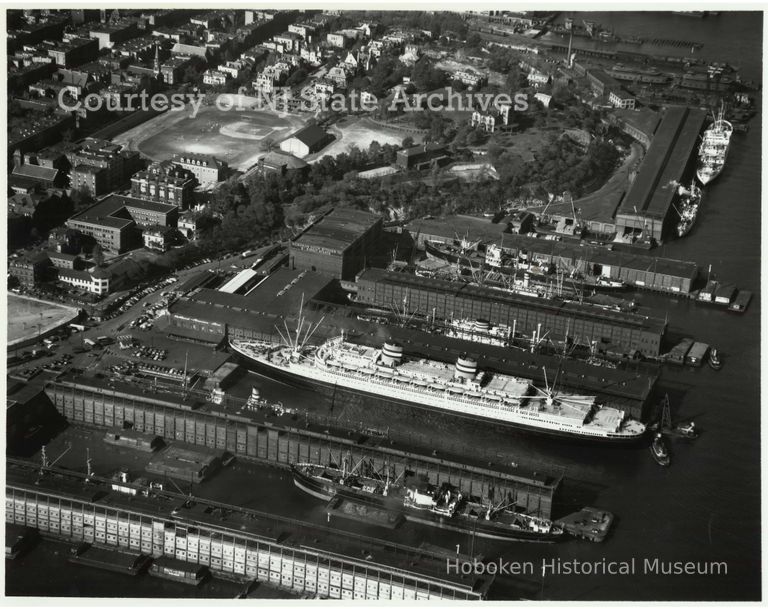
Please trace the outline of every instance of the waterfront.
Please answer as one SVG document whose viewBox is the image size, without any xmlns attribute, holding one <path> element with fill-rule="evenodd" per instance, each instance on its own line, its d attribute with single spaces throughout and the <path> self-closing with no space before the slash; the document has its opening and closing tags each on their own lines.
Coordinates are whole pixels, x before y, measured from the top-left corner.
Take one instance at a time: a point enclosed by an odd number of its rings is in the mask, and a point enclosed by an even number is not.
<svg viewBox="0 0 768 609">
<path fill-rule="evenodd" d="M 391 424 L 423 443 L 432 436 L 465 452 L 472 449 L 518 455 L 520 463 L 566 476 L 557 498 L 557 517 L 588 504 L 616 513 L 615 529 L 603 545 L 570 540 L 559 545 L 500 544 L 407 523 L 393 535 L 398 541 L 415 546 L 427 542 L 451 551 L 457 543 L 462 551 L 533 564 L 662 564 L 689 563 L 727 566 L 709 574 L 666 574 L 663 569 L 641 569 L 627 573 L 596 572 L 587 576 L 554 568 L 543 577 L 539 568 L 522 589 L 501 581 L 490 597 L 560 600 L 754 600 L 760 598 L 760 366 L 761 116 L 751 121 L 749 134 L 736 133 L 724 173 L 706 188 L 698 223 L 687 238 L 666 244 L 653 252 L 660 256 L 693 261 L 716 276 L 756 294 L 744 316 L 687 300 L 647 293 L 637 293 L 638 304 L 658 317 L 669 317 L 671 331 L 717 346 L 725 364 L 721 371 L 668 367 L 663 370 L 659 390 L 670 395 L 673 420 L 694 420 L 703 433 L 695 442 L 671 441 L 672 467 L 663 470 L 653 462 L 646 446 L 622 448 L 580 445 L 498 430 L 481 430 L 460 422 L 430 426 L 434 419 L 414 414 Z M 674 38 L 684 23 L 687 38 L 706 42 L 701 56 L 738 65 L 744 79 L 760 79 L 762 24 L 751 14 L 728 14 L 700 20 L 652 13 L 581 13 L 622 34 Z M 65 559 L 68 544 L 45 542 L 7 570 L 7 594 L 40 594 L 39 572 L 55 572 L 44 594 L 67 596 L 189 596 L 188 587 L 144 577 L 137 580 L 71 565 Z M 328 524 L 323 503 L 296 490 L 286 470 L 239 461 L 198 490 L 202 496 L 321 524 Z M 254 383 L 268 400 L 280 400 L 288 407 L 326 412 L 311 393 L 253 375 L 246 376 L 233 394 L 244 399 Z M 385 429 L 389 413 L 363 400 L 330 411 L 333 416 L 366 417 L 366 424 Z M 111 467 L 100 433 L 95 434 L 94 467 L 102 474 Z M 374 526 L 344 521 L 333 525 L 359 534 L 386 537 L 389 533 Z M 216 581 L 200 594 L 230 599 L 240 588 Z M 83 450 L 60 462 L 64 466 L 84 470 Z M 52 457 L 63 451 L 66 434 L 49 445 Z M 654 52 L 676 55 L 686 50 L 655 46 Z M 131 452 L 123 448 L 111 453 L 127 460 Z"/>
</svg>

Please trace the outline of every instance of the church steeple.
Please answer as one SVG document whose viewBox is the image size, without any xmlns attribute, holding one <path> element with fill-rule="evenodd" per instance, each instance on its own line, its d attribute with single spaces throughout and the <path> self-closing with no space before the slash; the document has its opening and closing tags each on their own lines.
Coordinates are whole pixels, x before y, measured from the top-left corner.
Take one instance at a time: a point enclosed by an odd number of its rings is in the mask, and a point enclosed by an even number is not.
<svg viewBox="0 0 768 609">
<path fill-rule="evenodd" d="M 161 71 L 160 66 L 159 51 L 159 47 L 157 43 L 155 43 L 155 48 L 154 67 L 154 71 L 156 76 L 160 76 L 159 75 Z"/>
</svg>

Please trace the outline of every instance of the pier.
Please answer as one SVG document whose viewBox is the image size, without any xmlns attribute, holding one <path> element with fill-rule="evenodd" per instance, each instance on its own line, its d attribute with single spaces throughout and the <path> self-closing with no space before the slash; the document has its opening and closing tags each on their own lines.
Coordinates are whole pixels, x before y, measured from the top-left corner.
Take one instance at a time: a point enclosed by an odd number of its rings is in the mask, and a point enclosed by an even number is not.
<svg viewBox="0 0 768 609">
<path fill-rule="evenodd" d="M 228 510 L 226 522 L 214 510 L 211 516 L 201 508 L 172 515 L 172 507 L 190 499 L 186 496 L 160 490 L 150 497 L 139 494 L 134 497 L 107 491 L 103 479 L 93 478 L 87 483 L 83 474 L 50 470 L 40 477 L 36 465 L 16 461 L 9 470 L 6 481 L 6 522 L 39 530 L 43 534 L 80 544 L 84 542 L 118 550 L 152 556 L 155 562 L 149 569 L 159 576 L 179 578 L 195 586 L 208 570 L 215 576 L 247 582 L 265 582 L 293 592 L 323 598 L 370 600 L 480 600 L 487 596 L 494 577 L 446 573 L 444 558 L 425 549 L 418 550 L 389 542 L 231 506 L 196 500 L 196 506 Z"/>
<path fill-rule="evenodd" d="M 372 471 L 388 473 L 395 478 L 407 471 L 425 475 L 435 484 L 451 483 L 467 494 L 483 497 L 508 498 L 526 512 L 545 518 L 550 518 L 554 496 L 561 482 L 560 476 L 531 471 L 504 463 L 483 463 L 470 456 L 437 455 L 379 437 L 336 428 L 330 425 L 307 424 L 304 420 L 287 416 L 279 417 L 227 407 L 220 408 L 197 397 L 184 402 L 171 396 L 134 394 L 135 388 L 100 386 L 98 382 L 82 379 L 77 382 L 65 381 L 50 383 L 45 390 L 56 408 L 70 423 L 109 428 L 128 426 L 138 431 L 219 451 L 228 451 L 238 456 L 285 467 L 298 462 L 321 464 L 340 463 L 345 454 Z"/>
</svg>

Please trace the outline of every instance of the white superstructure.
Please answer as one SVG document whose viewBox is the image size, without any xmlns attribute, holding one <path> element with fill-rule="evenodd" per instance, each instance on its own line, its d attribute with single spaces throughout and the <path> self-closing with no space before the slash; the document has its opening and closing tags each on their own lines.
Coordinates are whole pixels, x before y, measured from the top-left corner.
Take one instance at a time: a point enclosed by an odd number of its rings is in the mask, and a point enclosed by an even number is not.
<svg viewBox="0 0 768 609">
<path fill-rule="evenodd" d="M 700 182 L 705 185 L 715 179 L 721 172 L 726 160 L 733 131 L 733 125 L 723 118 L 722 108 L 717 117 L 709 129 L 704 132 L 699 150 L 699 155 L 697 167 L 697 176 Z"/>
<path fill-rule="evenodd" d="M 289 346 L 246 340 L 230 340 L 232 349 L 280 375 L 286 375 L 326 386 L 336 386 L 392 400 L 467 416 L 480 417 L 551 433 L 578 436 L 598 440 L 632 440 L 643 434 L 645 426 L 641 423 L 627 418 L 622 410 L 599 405 L 595 396 L 573 394 L 552 388 L 540 389 L 524 378 L 478 371 L 476 362 L 468 357 L 460 356 L 454 365 L 426 359 L 405 359 L 402 347 L 388 342 L 380 349 L 348 343 L 343 336 L 328 341 L 318 347 L 295 344 Z"/>
</svg>

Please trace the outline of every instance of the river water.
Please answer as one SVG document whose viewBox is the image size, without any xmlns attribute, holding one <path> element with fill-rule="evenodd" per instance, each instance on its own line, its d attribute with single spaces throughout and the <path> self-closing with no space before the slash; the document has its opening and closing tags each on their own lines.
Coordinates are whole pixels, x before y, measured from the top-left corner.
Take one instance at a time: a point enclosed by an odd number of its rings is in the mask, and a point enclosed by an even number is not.
<svg viewBox="0 0 768 609">
<path fill-rule="evenodd" d="M 671 330 L 717 346 L 726 364 L 719 373 L 708 369 L 664 369 L 659 385 L 671 395 L 673 419 L 694 419 L 703 433 L 696 442 L 670 441 L 673 463 L 667 470 L 654 464 L 646 447 L 622 450 L 571 445 L 514 435 L 509 439 L 529 454 L 529 460 L 563 471 L 566 477 L 558 499 L 561 512 L 587 503 L 614 512 L 617 518 L 613 533 L 603 545 L 572 541 L 555 545 L 509 544 L 502 546 L 475 539 L 473 552 L 512 561 L 578 561 L 594 563 L 635 560 L 635 574 L 585 576 L 537 572 L 524 587 L 508 596 L 560 600 L 758 600 L 760 596 L 760 350 L 761 120 L 756 116 L 747 134 L 736 133 L 725 170 L 717 180 L 705 188 L 703 208 L 694 230 L 685 239 L 664 245 L 658 253 L 667 257 L 693 260 L 719 277 L 756 293 L 748 311 L 743 316 L 663 296 L 639 294 L 640 305 L 656 307 L 658 315 L 668 315 Z M 739 66 L 743 79 L 762 81 L 762 16 L 755 13 L 727 13 L 703 19 L 656 13 L 591 13 L 576 15 L 615 28 L 616 34 L 660 38 L 681 38 L 705 43 L 700 55 Z M 268 468 L 254 476 L 254 489 L 269 489 L 270 500 L 248 497 L 248 503 L 309 520 L 324 518 L 318 502 L 295 491 L 287 474 Z M 665 575 L 645 571 L 655 561 L 692 561 L 702 566 L 721 562 L 719 575 Z M 312 395 L 255 377 L 265 397 L 303 408 L 311 405 Z M 462 539 L 410 526 L 396 536 L 411 535 L 416 546 L 421 540 L 450 547 Z M 53 594 L 121 594 L 119 588 L 88 590 L 86 577 L 74 591 L 52 588 Z M 677 55 L 691 51 L 655 46 L 654 52 Z M 146 588 L 141 591 L 149 596 L 166 596 L 169 591 Z M 28 590 L 10 589 L 10 593 L 25 594 Z"/>
</svg>

